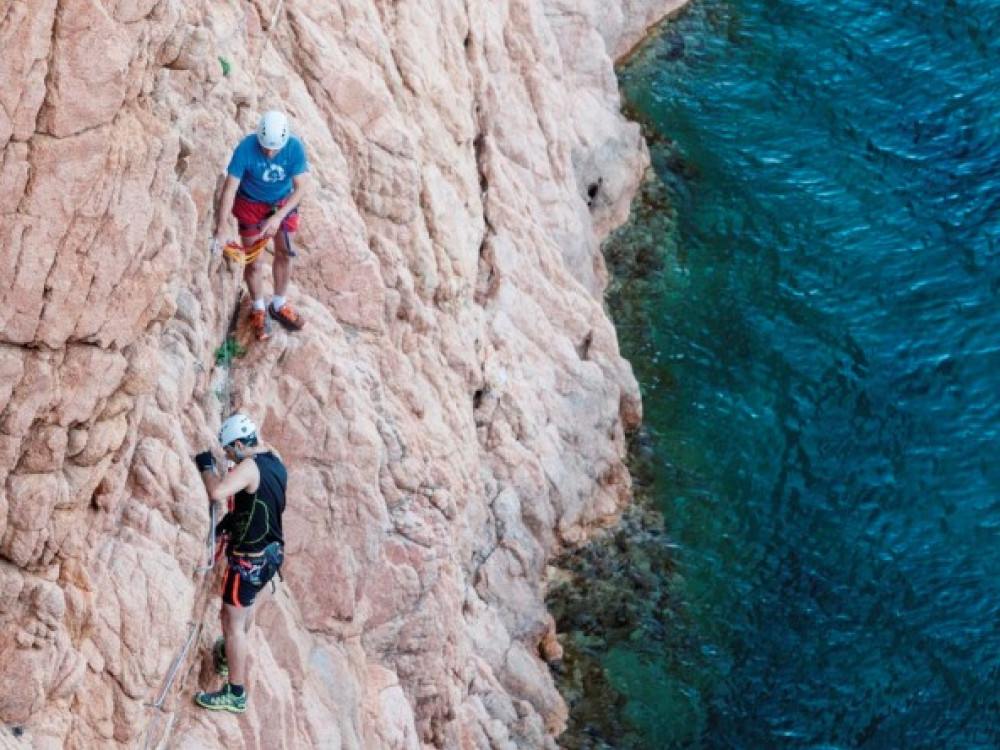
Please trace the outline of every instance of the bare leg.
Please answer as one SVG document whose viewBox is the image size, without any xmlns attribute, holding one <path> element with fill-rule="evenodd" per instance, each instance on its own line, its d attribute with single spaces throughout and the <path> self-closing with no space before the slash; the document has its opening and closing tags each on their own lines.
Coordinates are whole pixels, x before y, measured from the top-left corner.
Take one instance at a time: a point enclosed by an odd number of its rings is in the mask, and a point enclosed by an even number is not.
<svg viewBox="0 0 1000 750">
<path fill-rule="evenodd" d="M 244 268 L 244 278 L 252 300 L 255 301 L 263 298 L 263 264 L 260 256 L 251 264 Z M 244 247 L 249 247 L 255 241 L 256 237 L 244 237 L 240 238 Z"/>
<path fill-rule="evenodd" d="M 290 280 L 292 264 L 292 259 L 289 253 L 284 232 L 280 232 L 274 236 L 275 254 L 272 269 L 275 295 L 285 297 Z M 291 231 L 288 235 L 294 245 L 294 235 Z"/>
<path fill-rule="evenodd" d="M 248 616 L 244 619 L 244 633 L 248 636 L 255 621 L 256 613 L 258 610 L 258 605 L 264 593 L 262 590 L 255 599 L 254 604 L 251 609 Z"/>
<path fill-rule="evenodd" d="M 237 607 L 224 603 L 222 610 L 222 624 L 225 641 L 226 654 L 229 670 L 229 684 L 246 685 L 247 671 L 248 636 L 249 626 L 252 621 L 254 610 L 253 604 L 249 607 Z"/>
</svg>

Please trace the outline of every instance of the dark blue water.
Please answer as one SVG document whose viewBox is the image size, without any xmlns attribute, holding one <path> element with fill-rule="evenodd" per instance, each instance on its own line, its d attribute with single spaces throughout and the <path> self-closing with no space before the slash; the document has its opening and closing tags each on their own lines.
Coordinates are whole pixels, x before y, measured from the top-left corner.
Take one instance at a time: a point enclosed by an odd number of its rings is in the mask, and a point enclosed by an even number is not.
<svg viewBox="0 0 1000 750">
<path fill-rule="evenodd" d="M 613 240 L 612 253 L 645 253 L 653 270 L 621 292 L 627 313 L 618 318 L 623 345 L 641 381 L 655 460 L 650 490 L 663 512 L 678 566 L 670 587 L 683 608 L 663 646 L 638 639 L 618 645 L 603 659 L 613 682 L 629 698 L 623 710 L 651 748 L 1000 748 L 1000 13 L 998 0 L 698 0 L 620 72 L 627 100 L 649 129 L 658 185 L 648 189 L 665 201 Z"/>
</svg>

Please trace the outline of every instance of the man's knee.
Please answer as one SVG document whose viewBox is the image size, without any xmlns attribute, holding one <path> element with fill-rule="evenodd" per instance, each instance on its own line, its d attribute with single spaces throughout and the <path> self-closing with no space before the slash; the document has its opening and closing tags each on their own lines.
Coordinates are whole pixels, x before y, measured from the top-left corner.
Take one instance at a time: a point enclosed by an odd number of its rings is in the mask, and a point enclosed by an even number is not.
<svg viewBox="0 0 1000 750">
<path fill-rule="evenodd" d="M 294 244 L 294 233 L 280 233 L 275 238 L 275 258 L 288 259 L 294 257 L 291 249 Z"/>
<path fill-rule="evenodd" d="M 224 630 L 228 630 L 234 633 L 239 632 L 243 632 L 246 628 L 248 623 L 252 620 L 253 606 L 243 607 L 236 608 L 228 604 L 224 604 L 222 610 L 222 622 Z"/>
<path fill-rule="evenodd" d="M 244 272 L 244 280 L 249 284 L 262 284 L 264 279 L 263 267 L 260 257 L 252 263 L 246 266 Z"/>
</svg>

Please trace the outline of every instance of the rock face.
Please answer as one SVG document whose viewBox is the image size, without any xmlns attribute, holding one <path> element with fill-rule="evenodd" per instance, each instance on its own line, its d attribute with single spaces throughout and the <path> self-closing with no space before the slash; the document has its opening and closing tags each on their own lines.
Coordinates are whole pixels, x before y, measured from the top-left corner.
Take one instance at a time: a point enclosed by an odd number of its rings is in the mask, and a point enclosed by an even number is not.
<svg viewBox="0 0 1000 750">
<path fill-rule="evenodd" d="M 606 276 L 597 241 L 624 217 L 647 158 L 637 127 L 622 120 L 611 62 L 676 0 L 131 0 L 0 1 L 0 71 L 0 440 L 0 741 L 3 747 L 496 748 L 551 748 L 567 714 L 543 660 L 559 648 L 543 601 L 546 561 L 618 513 L 629 493 L 622 432 L 640 421 L 639 393 L 600 301 Z M 209 714 L 191 705 L 193 690 L 216 687 L 207 650 L 218 628 L 217 569 L 205 572 L 208 501 L 189 456 L 209 446 L 225 411 L 249 412 L 290 468 L 285 581 L 262 599 L 251 636 L 250 710 L 243 716 Z M 314 190 L 305 202 L 291 294 L 309 323 L 304 332 L 252 346 L 243 322 L 237 334 L 250 350 L 230 363 L 215 356 L 238 299 L 238 271 L 207 250 L 215 196 L 231 149 L 267 108 L 285 108 L 309 153 Z"/>
</svg>

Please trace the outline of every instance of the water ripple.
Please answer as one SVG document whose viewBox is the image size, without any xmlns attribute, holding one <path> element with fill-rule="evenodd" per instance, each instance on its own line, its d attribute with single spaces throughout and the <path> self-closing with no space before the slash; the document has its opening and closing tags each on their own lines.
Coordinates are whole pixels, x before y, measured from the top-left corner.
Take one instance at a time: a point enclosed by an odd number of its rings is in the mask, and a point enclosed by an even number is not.
<svg viewBox="0 0 1000 750">
<path fill-rule="evenodd" d="M 660 237 L 658 271 L 641 286 L 644 327 L 623 329 L 623 342 L 643 383 L 647 422 L 669 471 L 655 489 L 666 516 L 692 618 L 675 643 L 699 644 L 689 652 L 665 654 L 656 674 L 664 696 L 675 696 L 698 721 L 666 728 L 655 716 L 679 714 L 635 692 L 627 710 L 657 747 L 756 748 L 988 748 L 1000 745 L 1000 721 L 993 696 L 1000 665 L 1000 550 L 997 374 L 1000 370 L 998 232 L 1000 185 L 1000 4 L 983 0 L 833 0 L 702 0 L 622 71 L 624 90 L 655 136 L 652 161 L 677 214 L 674 234 Z M 626 253 L 634 234 L 624 233 L 617 252 Z"/>
</svg>

